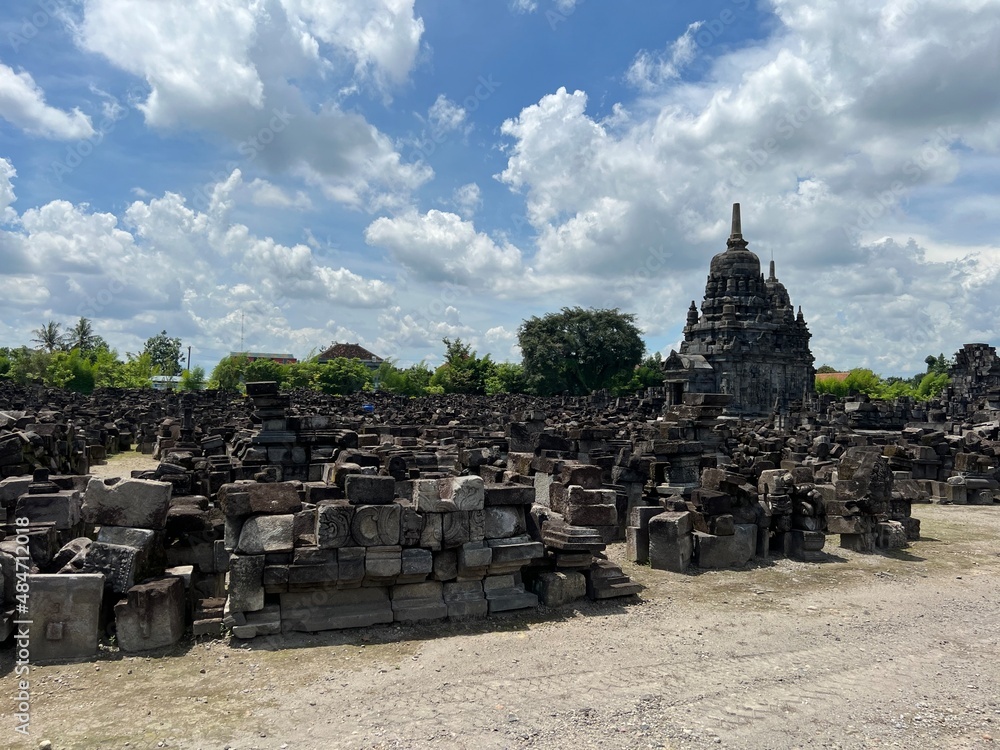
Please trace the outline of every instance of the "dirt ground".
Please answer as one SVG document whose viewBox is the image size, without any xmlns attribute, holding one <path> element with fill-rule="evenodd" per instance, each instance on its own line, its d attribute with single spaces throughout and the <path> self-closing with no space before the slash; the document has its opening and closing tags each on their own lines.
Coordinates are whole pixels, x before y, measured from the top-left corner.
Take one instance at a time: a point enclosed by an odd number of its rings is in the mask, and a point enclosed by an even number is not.
<svg viewBox="0 0 1000 750">
<path fill-rule="evenodd" d="M 129 477 L 132 470 L 153 470 L 157 468 L 159 462 L 149 454 L 144 454 L 133 451 L 127 451 L 110 456 L 105 462 L 92 465 L 90 473 L 94 476 L 103 478 L 108 477 Z"/>
<path fill-rule="evenodd" d="M 623 544 L 608 551 L 646 589 L 635 602 L 583 603 L 566 609 L 502 615 L 475 622 L 393 626 L 240 642 L 187 640 L 165 653 L 127 657 L 108 647 L 96 663 L 33 668 L 31 742 L 18 744 L 11 717 L 15 689 L 9 648 L 0 660 L 0 746 L 35 747 L 45 738 L 56 748 L 647 748 L 914 748 L 997 748 L 1000 738 L 1000 508 L 919 505 L 913 513 L 922 520 L 924 539 L 890 555 L 861 555 L 835 547 L 838 536 L 828 537 L 828 562 L 768 561 L 746 570 L 679 575 L 625 563 Z"/>
</svg>

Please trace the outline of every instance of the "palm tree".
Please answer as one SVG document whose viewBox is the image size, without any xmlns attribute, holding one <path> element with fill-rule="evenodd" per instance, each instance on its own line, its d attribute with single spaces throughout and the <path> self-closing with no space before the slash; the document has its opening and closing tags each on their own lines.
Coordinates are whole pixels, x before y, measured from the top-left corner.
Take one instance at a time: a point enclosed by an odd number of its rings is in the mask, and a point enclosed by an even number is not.
<svg viewBox="0 0 1000 750">
<path fill-rule="evenodd" d="M 91 349 L 95 348 L 97 337 L 94 335 L 91 321 L 85 317 L 81 317 L 77 323 L 67 336 L 67 345 L 71 348 L 76 348 L 80 350 L 81 354 L 87 354 Z"/>
<path fill-rule="evenodd" d="M 64 342 L 60 324 L 50 320 L 42 327 L 31 332 L 36 336 L 32 340 L 33 343 L 37 343 L 40 349 L 44 349 L 50 353 L 58 349 L 62 349 Z"/>
</svg>

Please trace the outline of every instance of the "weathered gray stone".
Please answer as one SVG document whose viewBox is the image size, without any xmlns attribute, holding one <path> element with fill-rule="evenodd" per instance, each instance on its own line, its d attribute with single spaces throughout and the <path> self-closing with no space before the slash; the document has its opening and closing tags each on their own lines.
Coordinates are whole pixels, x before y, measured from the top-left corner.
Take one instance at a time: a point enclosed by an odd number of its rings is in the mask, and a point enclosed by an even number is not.
<svg viewBox="0 0 1000 750">
<path fill-rule="evenodd" d="M 299 492 L 296 484 L 291 482 L 241 482 L 225 484 L 218 490 L 218 502 L 227 516 L 239 517 L 258 513 L 275 514 L 287 514 L 299 512 L 302 508 Z"/>
<path fill-rule="evenodd" d="M 648 553 L 650 566 L 654 569 L 676 572 L 684 572 L 691 562 L 693 550 L 691 532 L 693 528 L 693 521 L 691 512 L 664 512 L 649 519 L 647 531 L 648 537 Z"/>
<path fill-rule="evenodd" d="M 256 611 L 262 609 L 264 605 L 264 598 L 263 577 L 265 562 L 265 555 L 233 555 L 230 560 L 229 582 L 228 591 L 230 610 L 245 612 Z"/>
<path fill-rule="evenodd" d="M 396 504 L 383 505 L 355 506 L 355 512 L 351 521 L 351 529 L 353 542 L 357 546 L 392 546 L 400 544 L 401 533 L 402 507 Z"/>
<path fill-rule="evenodd" d="M 576 572 L 555 571 L 542 573 L 535 579 L 534 590 L 542 604 L 551 607 L 562 607 L 586 596 L 587 588 L 585 575 Z"/>
<path fill-rule="evenodd" d="M 172 645 L 178 642 L 184 633 L 185 623 L 185 588 L 181 578 L 169 576 L 138 584 L 129 589 L 125 599 L 115 605 L 116 634 L 119 647 L 126 652 L 136 652 L 150 650 Z"/>
<path fill-rule="evenodd" d="M 754 524 L 736 524 L 734 527 L 735 545 L 734 550 L 736 565 L 743 565 L 750 562 L 755 556 L 757 545 L 758 527 Z"/>
<path fill-rule="evenodd" d="M 485 616 L 488 612 L 488 604 L 485 597 L 481 581 L 460 581 L 458 582 L 446 582 L 443 586 L 443 597 L 450 618 L 459 619 Z"/>
<path fill-rule="evenodd" d="M 394 621 L 412 621 L 436 619 L 440 619 L 448 616 L 448 608 L 443 599 L 442 583 L 433 581 L 392 586 L 391 599 Z"/>
<path fill-rule="evenodd" d="M 375 583 L 382 585 L 387 585 L 393 583 L 395 579 L 402 572 L 402 548 L 396 544 L 395 546 L 376 546 L 366 548 L 365 571 L 365 578 L 366 584 Z"/>
<path fill-rule="evenodd" d="M 483 580 L 483 590 L 488 603 L 489 611 L 491 613 L 534 607 L 538 605 L 538 597 L 534 594 L 525 591 L 523 585 L 515 580 L 514 575 L 506 574 L 504 575 L 489 576 Z"/>
<path fill-rule="evenodd" d="M 100 611 L 104 590 L 104 576 L 100 574 L 62 574 L 56 575 L 36 574 L 28 576 L 29 590 L 27 620 L 32 621 L 28 628 L 29 640 L 18 640 L 22 626 L 15 632 L 15 654 L 20 659 L 20 648 L 25 645 L 32 663 L 70 662 L 93 659 L 97 653 Z"/>
<path fill-rule="evenodd" d="M 242 528 L 237 549 L 240 554 L 251 555 L 291 551 L 294 546 L 294 515 L 290 514 L 283 515 L 258 515 L 249 517 L 245 521 Z"/>
<path fill-rule="evenodd" d="M 150 571 L 148 563 L 147 551 L 136 547 L 98 542 L 93 542 L 88 549 L 80 572 L 92 574 L 97 573 L 101 574 L 107 588 L 115 594 L 123 594 Z"/>
<path fill-rule="evenodd" d="M 442 500 L 450 500 L 457 511 L 482 511 L 485 504 L 485 485 L 483 479 L 477 476 L 460 476 L 439 480 L 439 493 Z"/>
<path fill-rule="evenodd" d="M 489 506 L 485 508 L 485 537 L 493 539 L 502 538 L 508 538 L 526 533 L 526 520 L 523 506 L 517 506 Z"/>
<path fill-rule="evenodd" d="M 79 491 L 67 490 L 53 493 L 39 494 L 25 494 L 18 499 L 15 508 L 15 517 L 28 519 L 31 525 L 53 524 L 56 530 L 63 531 L 74 529 L 81 522 L 81 510 L 82 502 Z"/>
<path fill-rule="evenodd" d="M 636 527 L 630 526 L 626 528 L 626 546 L 628 559 L 639 564 L 645 564 L 649 562 L 649 536 L 648 529 L 643 529 Z"/>
<path fill-rule="evenodd" d="M 322 548 L 335 548 L 349 545 L 352 539 L 351 526 L 355 510 L 353 506 L 337 502 L 319 504 L 316 515 L 316 537 L 318 545 Z"/>
<path fill-rule="evenodd" d="M 695 531 L 693 535 L 695 544 L 694 558 L 695 564 L 704 569 L 724 569 L 738 565 L 738 553 L 735 535 L 723 536 L 718 536 Z"/>
<path fill-rule="evenodd" d="M 394 616 L 387 588 L 371 587 L 342 590 L 331 589 L 315 592 L 288 592 L 280 595 L 282 632 L 300 631 L 308 632 L 366 626 L 393 622 Z"/>
<path fill-rule="evenodd" d="M 108 487 L 101 479 L 90 479 L 82 509 L 83 520 L 91 524 L 156 529 L 164 529 L 172 490 L 172 485 L 165 482 L 136 479 L 124 479 Z"/>
<path fill-rule="evenodd" d="M 344 485 L 348 502 L 352 505 L 383 505 L 392 503 L 395 497 L 396 480 L 390 476 L 374 476 L 357 474 L 346 477 Z"/>
</svg>

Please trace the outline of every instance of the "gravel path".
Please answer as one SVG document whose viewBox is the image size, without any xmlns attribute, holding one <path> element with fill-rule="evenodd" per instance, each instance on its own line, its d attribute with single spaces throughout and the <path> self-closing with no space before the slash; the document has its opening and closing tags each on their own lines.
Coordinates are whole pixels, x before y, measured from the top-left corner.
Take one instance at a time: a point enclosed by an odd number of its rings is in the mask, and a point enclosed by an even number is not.
<svg viewBox="0 0 1000 750">
<path fill-rule="evenodd" d="M 149 455 L 131 451 L 111 455 L 105 462 L 90 466 L 90 474 L 96 477 L 104 478 L 109 477 L 130 477 L 133 470 L 143 471 L 148 470 L 155 470 L 159 463 Z"/>
<path fill-rule="evenodd" d="M 156 657 L 124 657 L 110 649 L 98 664 L 39 667 L 34 670 L 33 744 L 46 737 L 55 747 L 352 748 L 746 748 L 783 750 L 793 748 L 995 748 L 1000 728 L 1000 507 L 918 506 L 926 539 L 897 554 L 867 556 L 832 548 L 828 563 L 810 564 L 778 560 L 746 570 L 677 575 L 626 564 L 627 572 L 648 587 L 635 603 L 583 603 L 569 610 L 500 616 L 482 622 L 383 627 L 289 637 L 277 651 L 273 642 L 186 642 Z M 12 695 L 12 678 L 3 678 L 2 694 Z M 2 673 L 10 671 L 9 652 L 0 661 Z M 621 545 L 613 546 L 611 557 L 625 553 Z M 9 711 L 0 720 L 11 726 Z"/>
</svg>

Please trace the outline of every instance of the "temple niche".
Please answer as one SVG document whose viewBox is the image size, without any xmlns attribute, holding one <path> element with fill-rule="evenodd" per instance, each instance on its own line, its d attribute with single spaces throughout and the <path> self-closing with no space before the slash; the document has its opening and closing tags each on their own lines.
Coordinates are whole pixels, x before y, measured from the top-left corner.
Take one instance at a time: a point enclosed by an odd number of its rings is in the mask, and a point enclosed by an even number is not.
<svg viewBox="0 0 1000 750">
<path fill-rule="evenodd" d="M 732 227 L 726 250 L 712 258 L 700 315 L 693 300 L 688 311 L 680 352 L 672 351 L 663 363 L 669 404 L 684 403 L 684 394 L 721 393 L 731 396 L 727 411 L 739 414 L 766 414 L 787 408 L 791 402 L 804 400 L 814 389 L 814 359 L 809 348 L 810 335 L 800 308 L 796 315 L 784 285 L 775 277 L 775 265 L 772 259 L 767 279 L 762 273 L 758 256 L 748 249 L 741 230 L 740 206 L 733 204 Z"/>
</svg>

